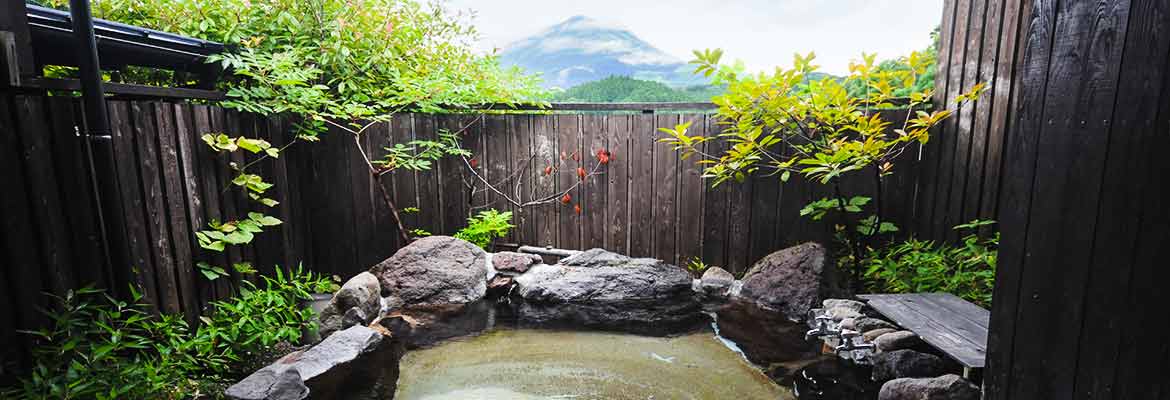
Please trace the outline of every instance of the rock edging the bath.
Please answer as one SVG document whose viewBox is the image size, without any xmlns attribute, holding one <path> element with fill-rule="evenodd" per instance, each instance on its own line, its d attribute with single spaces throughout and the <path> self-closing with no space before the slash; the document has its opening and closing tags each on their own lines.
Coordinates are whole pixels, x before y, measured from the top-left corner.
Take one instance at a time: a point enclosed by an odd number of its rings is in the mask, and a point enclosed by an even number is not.
<svg viewBox="0 0 1170 400">
<path fill-rule="evenodd" d="M 466 241 L 446 236 L 430 236 L 415 241 L 399 250 L 395 254 L 371 268 L 369 272 L 378 277 L 385 306 L 388 310 L 409 305 L 433 305 L 468 304 L 482 299 L 486 293 L 488 280 L 492 277 L 492 271 L 486 260 L 487 255 L 482 249 Z"/>
<path fill-rule="evenodd" d="M 783 313 L 791 320 L 800 321 L 807 317 L 809 310 L 817 307 L 825 299 L 843 293 L 837 274 L 837 267 L 825 246 L 810 242 L 791 247 L 772 253 L 758 261 L 745 275 L 739 297 L 755 303 L 759 307 Z"/>
<path fill-rule="evenodd" d="M 976 386 L 957 375 L 951 374 L 932 378 L 903 378 L 892 380 L 883 384 L 878 396 L 878 400 L 978 400 L 981 395 L 980 389 Z"/>
<path fill-rule="evenodd" d="M 570 325 L 647 334 L 666 334 L 689 330 L 706 320 L 692 290 L 692 277 L 683 269 L 656 259 L 630 257 L 600 249 L 591 249 L 565 259 L 555 265 L 537 265 L 515 279 L 517 301 L 514 302 L 516 315 L 522 325 Z"/>
<path fill-rule="evenodd" d="M 317 386 L 318 382 L 344 379 L 340 376 L 348 373 L 344 367 L 365 355 L 374 351 L 383 341 L 383 335 L 375 330 L 362 326 L 355 326 L 335 333 L 320 343 L 308 349 L 291 353 L 270 365 L 263 368 L 227 389 L 224 394 L 229 398 L 236 400 L 301 400 L 309 397 L 311 387 Z"/>
</svg>

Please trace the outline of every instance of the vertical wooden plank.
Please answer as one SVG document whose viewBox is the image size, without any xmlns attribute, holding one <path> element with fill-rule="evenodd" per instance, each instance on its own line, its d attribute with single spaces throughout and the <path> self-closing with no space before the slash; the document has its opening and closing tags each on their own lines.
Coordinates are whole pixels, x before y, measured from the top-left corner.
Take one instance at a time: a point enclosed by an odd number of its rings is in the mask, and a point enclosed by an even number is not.
<svg viewBox="0 0 1170 400">
<path fill-rule="evenodd" d="M 653 171 L 653 202 L 652 206 L 653 222 L 652 256 L 673 264 L 678 265 L 676 246 L 677 234 L 677 216 L 676 202 L 678 194 L 678 156 L 669 143 L 657 141 L 660 133 L 656 130 L 651 133 L 654 160 Z M 673 128 L 679 123 L 679 116 L 675 114 L 658 114 L 656 118 L 656 128 Z"/>
<path fill-rule="evenodd" d="M 82 287 L 90 285 L 101 288 L 108 288 L 107 275 L 108 266 L 105 262 L 95 210 L 97 205 L 93 196 L 93 188 L 90 171 L 82 145 L 82 140 L 74 123 L 76 117 L 73 99 L 62 97 L 49 97 L 47 107 L 51 128 L 50 140 L 53 150 L 53 159 L 66 223 L 72 244 L 72 261 L 73 275 L 76 279 L 75 286 Z"/>
<path fill-rule="evenodd" d="M 1027 242 L 1028 211 L 1031 207 L 1037 145 L 1037 133 L 1044 124 L 1043 102 L 1048 79 L 1048 67 L 1050 63 L 1055 20 L 1055 0 L 1033 0 L 1030 6 L 1022 9 L 1020 33 L 1022 62 L 1018 70 L 1020 82 L 1019 100 L 1007 135 L 999 209 L 1002 235 L 989 330 L 986 382 L 988 397 L 998 400 L 1010 398 L 1012 367 L 1015 357 L 1018 308 L 1023 296 L 1028 295 L 1021 284 L 1023 258 Z"/>
<path fill-rule="evenodd" d="M 487 174 L 487 157 L 486 137 L 490 135 L 490 130 L 485 120 L 485 115 L 480 114 L 473 121 L 466 141 L 465 146 L 472 154 L 469 161 L 473 166 L 473 171 L 485 179 L 490 179 Z M 471 181 L 475 183 L 475 188 L 470 195 L 471 199 L 469 216 L 477 214 L 480 211 L 489 206 L 490 199 L 488 195 L 489 190 L 483 184 L 472 178 Z"/>
<path fill-rule="evenodd" d="M 394 193 L 394 201 L 397 207 L 401 210 L 412 208 L 420 208 L 417 195 L 415 174 L 411 171 L 399 170 L 390 174 Z M 406 143 L 414 139 L 413 134 L 413 124 L 414 114 L 401 114 L 390 121 L 388 136 L 388 147 L 401 143 Z M 419 227 L 418 212 L 402 212 L 400 216 L 404 228 L 408 230 L 407 236 L 413 236 L 408 232 Z"/>
<path fill-rule="evenodd" d="M 1158 369 L 1156 360 L 1148 367 L 1138 367 L 1138 359 L 1118 364 L 1122 337 L 1130 326 L 1149 327 L 1156 322 L 1148 321 L 1136 326 L 1142 315 L 1128 311 L 1130 307 L 1156 303 L 1129 303 L 1127 296 L 1116 295 L 1144 285 L 1130 281 L 1134 268 L 1151 268 L 1152 264 L 1139 263 L 1137 243 L 1149 243 L 1139 236 L 1146 211 L 1153 214 L 1154 210 L 1144 211 L 1143 199 L 1152 196 L 1161 197 L 1157 190 L 1160 183 L 1146 179 L 1152 168 L 1150 148 L 1157 135 L 1166 132 L 1165 125 L 1159 130 L 1154 115 L 1166 120 L 1166 103 L 1170 98 L 1170 88 L 1166 88 L 1170 42 L 1170 9 L 1161 9 L 1151 1 L 1132 2 L 1117 91 L 1118 100 L 1112 111 L 1114 124 L 1108 132 L 1107 151 L 1099 207 L 1095 215 L 1096 225 L 1086 287 L 1083 319 L 1078 349 L 1074 393 L 1076 399 L 1121 398 L 1138 398 L 1138 393 L 1128 393 L 1117 398 L 1113 391 L 1117 369 L 1149 368 Z M 1138 342 L 1129 346 L 1145 347 L 1150 342 Z"/>
<path fill-rule="evenodd" d="M 639 114 L 633 116 L 630 140 L 629 168 L 628 172 L 630 176 L 629 188 L 630 226 L 639 228 L 630 230 L 629 255 L 635 257 L 649 257 L 654 255 L 652 245 L 653 207 L 652 201 L 654 197 L 654 155 L 655 119 L 653 114 Z"/>
<path fill-rule="evenodd" d="M 274 252 L 271 259 L 274 264 L 265 268 L 291 267 L 304 258 L 301 254 L 303 243 L 297 242 L 297 230 L 302 227 L 302 220 L 295 214 L 295 208 L 300 206 L 300 199 L 292 194 L 297 193 L 296 180 L 289 171 L 295 162 L 288 161 L 295 154 L 285 147 L 288 143 L 288 121 L 286 117 L 278 116 L 270 116 L 261 120 L 266 132 L 265 138 L 273 147 L 284 148 L 279 157 L 267 161 L 274 186 L 272 198 L 280 203 L 276 207 L 264 208 L 265 212 L 275 214 L 284 222 L 279 226 L 271 228 L 274 232 L 272 236 L 279 234 L 279 238 L 273 238 Z"/>
<path fill-rule="evenodd" d="M 508 163 L 508 170 L 515 175 L 518 182 L 509 186 L 509 196 L 521 202 L 532 198 L 531 193 L 536 175 L 542 172 L 542 168 L 537 167 L 534 162 L 532 115 L 510 115 L 509 146 L 510 159 Z M 513 215 L 514 233 L 513 241 L 521 245 L 533 243 L 535 232 L 535 223 L 532 207 L 520 208 L 512 206 Z"/>
<path fill-rule="evenodd" d="M 154 272 L 155 268 L 151 256 L 151 241 L 146 224 L 145 205 L 138 176 L 140 163 L 135 153 L 135 136 L 132 126 L 129 103 L 117 101 L 109 104 L 112 133 L 113 149 L 123 204 L 126 243 L 129 251 L 131 265 L 114 267 L 124 269 L 127 277 L 141 290 L 143 302 L 157 308 L 158 300 Z"/>
<path fill-rule="evenodd" d="M 727 268 L 727 249 L 730 189 L 731 183 L 724 183 L 717 186 L 711 186 L 711 180 L 704 180 L 703 236 L 702 259 L 706 263 Z M 707 115 L 704 122 L 704 136 L 709 137 L 715 136 L 721 133 L 723 129 L 716 115 Z M 714 155 L 720 155 L 728 149 L 726 141 L 707 142 L 705 151 Z"/>
<path fill-rule="evenodd" d="M 159 160 L 157 139 L 159 134 L 154 112 L 155 104 L 135 101 L 129 104 L 134 123 L 133 132 L 138 157 L 146 217 L 146 227 L 151 244 L 150 252 L 154 260 L 154 273 L 158 290 L 158 298 L 161 311 L 175 313 L 180 311 L 178 284 L 176 280 L 175 263 L 169 232 L 164 188 L 160 178 L 162 171 Z"/>
<path fill-rule="evenodd" d="M 756 185 L 753 179 L 748 179 L 742 183 L 728 182 L 729 188 L 728 226 L 727 243 L 727 266 L 729 271 L 736 275 L 746 272 L 754 260 L 750 259 L 752 206 L 751 201 L 753 190 Z"/>
<path fill-rule="evenodd" d="M 747 222 L 749 231 L 748 242 L 744 244 L 747 251 L 746 265 L 751 265 L 776 249 L 777 205 L 780 199 L 780 188 L 781 182 L 778 176 L 761 176 L 750 177 L 753 189 L 746 205 L 750 210 L 751 219 Z"/>
<path fill-rule="evenodd" d="M 557 127 L 559 170 L 557 174 L 558 191 L 562 191 L 578 185 L 568 193 L 572 200 L 567 204 L 560 204 L 556 207 L 557 212 L 559 229 L 557 243 L 557 247 L 565 249 L 581 249 L 581 218 L 579 213 L 575 211 L 575 206 L 580 206 L 583 197 L 576 170 L 580 167 L 581 147 L 580 114 L 562 114 L 555 116 Z"/>
<path fill-rule="evenodd" d="M 461 158 L 449 156 L 440 159 L 438 163 L 439 179 L 439 189 L 442 205 L 442 228 L 439 232 L 445 235 L 453 234 L 464 226 L 467 216 L 467 203 L 466 186 L 463 182 L 465 167 Z M 436 123 L 438 129 L 458 135 L 461 141 L 466 137 L 466 120 L 457 114 L 438 115 Z"/>
<path fill-rule="evenodd" d="M 14 327 L 23 330 L 39 329 L 46 321 L 46 317 L 35 309 L 45 307 L 47 303 L 43 292 L 43 265 L 37 251 L 36 240 L 33 235 L 21 233 L 32 232 L 34 228 L 24 166 L 21 160 L 19 134 L 14 115 L 14 98 L 10 96 L 0 96 L 0 186 L 5 187 L 5 194 L 0 197 L 0 248 L 5 265 L 3 269 L 9 284 L 4 296 L 11 296 L 11 302 L 22 306 L 9 309 L 13 312 Z M 20 346 L 4 346 L 15 350 L 19 347 L 31 348 L 31 338 L 26 335 L 14 335 L 20 339 L 9 343 Z"/>
<path fill-rule="evenodd" d="M 705 227 L 704 222 L 703 200 L 704 188 L 701 165 L 697 164 L 695 157 L 680 161 L 678 208 L 677 242 L 680 265 L 686 265 L 690 260 L 701 257 L 703 247 L 702 238 Z M 688 113 L 680 116 L 680 123 L 690 123 L 690 132 L 703 132 L 706 114 L 697 113 Z"/>
<path fill-rule="evenodd" d="M 950 228 L 955 225 L 968 221 L 966 210 L 972 206 L 965 203 L 965 195 L 968 182 L 968 171 L 975 146 L 975 136 L 974 127 L 978 102 L 972 102 L 961 106 L 955 120 L 955 146 L 948 203 L 946 225 L 942 227 L 945 233 L 940 239 L 957 240 L 957 232 Z M 965 60 L 961 85 L 958 89 L 960 94 L 974 85 L 980 74 L 981 66 L 983 31 L 987 0 L 971 0 L 968 28 L 966 34 Z"/>
<path fill-rule="evenodd" d="M 965 171 L 967 181 L 963 198 L 964 207 L 960 221 L 964 222 L 976 219 L 992 219 L 991 215 L 985 218 L 982 214 L 982 192 L 986 186 L 985 175 L 988 144 L 991 134 L 991 117 L 995 99 L 993 92 L 988 91 L 973 103 L 973 124 L 968 165 Z M 981 43 L 980 64 L 977 77 L 973 78 L 973 83 L 984 83 L 995 86 L 995 75 L 998 70 L 998 60 L 1001 31 L 1004 8 L 1003 0 L 980 0 L 985 3 L 985 15 L 983 19 Z"/>
<path fill-rule="evenodd" d="M 955 116 L 940 124 L 936 141 L 940 144 L 936 154 L 939 158 L 938 175 L 935 188 L 934 209 L 931 219 L 931 227 L 927 234 L 930 238 L 945 240 L 957 217 L 953 214 L 956 210 L 951 200 L 951 195 L 956 184 L 955 176 L 958 142 L 962 136 L 960 118 L 964 110 L 955 104 L 954 99 L 966 85 L 963 79 L 966 75 L 967 57 L 967 40 L 970 26 L 972 3 L 978 0 L 958 0 L 950 60 L 951 66 L 945 96 L 945 107 L 956 112 Z"/>
<path fill-rule="evenodd" d="M 204 145 L 193 144 L 194 155 L 197 161 L 200 171 L 199 175 L 206 222 L 216 221 L 221 222 L 228 218 L 223 212 L 221 205 L 220 193 L 224 187 L 220 185 L 219 170 L 222 164 L 218 154 L 209 147 Z M 200 136 L 207 133 L 222 132 L 216 131 L 212 124 L 213 118 L 212 107 L 200 105 L 196 105 L 194 109 L 195 135 Z M 216 298 L 224 298 L 230 294 L 230 284 L 226 278 L 221 278 L 214 282 Z M 225 268 L 230 268 L 227 252 L 204 251 L 211 252 L 211 264 Z M 205 224 L 194 227 L 199 230 L 211 229 Z"/>
<path fill-rule="evenodd" d="M 389 196 L 392 202 L 395 198 L 395 173 L 389 173 L 376 178 L 370 185 L 369 191 L 366 195 L 373 206 L 374 217 L 372 239 L 367 246 L 384 247 L 386 254 L 392 254 L 404 245 L 401 241 L 397 225 L 393 216 L 393 212 L 386 203 L 385 196 Z M 385 153 L 385 148 L 391 146 L 391 131 L 392 121 L 373 126 L 367 135 L 369 152 L 380 155 Z M 402 116 L 394 116 L 393 119 L 397 119 Z M 396 201 L 395 206 L 401 207 Z"/>
<path fill-rule="evenodd" d="M 235 161 L 230 153 L 219 154 L 212 152 L 214 161 L 213 165 L 219 187 L 213 189 L 213 194 L 219 198 L 217 205 L 220 207 L 218 220 L 220 223 L 238 220 L 241 214 L 237 211 L 235 196 L 238 189 L 231 182 L 236 175 L 229 167 L 229 163 Z M 211 132 L 224 133 L 232 137 L 239 136 L 240 132 L 228 125 L 228 111 L 219 107 L 209 107 L 209 120 Z M 226 262 L 222 267 L 230 273 L 231 279 L 226 281 L 230 284 L 238 283 L 241 278 L 231 266 L 244 260 L 242 250 L 243 246 L 228 245 L 225 250 Z"/>
<path fill-rule="evenodd" d="M 589 178 L 585 184 L 587 188 L 587 198 L 583 206 L 584 227 L 583 242 L 583 248 L 604 248 L 607 235 L 608 210 L 607 203 L 609 163 L 600 166 L 598 170 L 599 174 Z M 583 153 L 581 157 L 583 167 L 590 171 L 599 164 L 598 153 L 607 149 L 607 119 L 610 115 L 602 114 L 587 114 L 582 116 L 583 120 Z"/>
<path fill-rule="evenodd" d="M 37 240 L 41 259 L 44 266 L 49 290 L 58 295 L 64 295 L 66 291 L 74 287 L 76 281 L 72 264 L 72 241 L 70 235 L 65 231 L 66 221 L 57 181 L 53 179 L 56 175 L 50 140 L 51 132 L 46 120 L 47 114 L 43 97 L 25 96 L 17 96 L 16 101 L 17 134 L 19 133 L 29 199 L 31 203 L 30 215 L 35 223 L 25 234 L 34 235 Z"/>
<path fill-rule="evenodd" d="M 251 210 L 251 205 L 244 189 L 233 185 L 228 191 L 224 192 L 224 204 L 228 206 L 225 212 L 234 220 L 244 219 Z M 256 138 L 252 124 L 245 122 L 246 116 L 237 110 L 227 108 L 223 113 L 223 126 L 228 135 Z M 259 241 L 255 240 L 229 249 L 229 257 L 233 254 L 238 254 L 238 258 L 233 262 L 247 262 L 255 265 L 257 260 L 255 247 Z M 227 154 L 227 161 L 241 166 L 247 164 L 249 156 L 245 156 L 246 151 L 237 151 Z M 239 274 L 233 269 L 228 269 L 235 281 L 250 280 L 254 282 L 258 277 Z M 224 182 L 234 179 L 239 173 L 230 167 L 225 169 Z M 260 172 L 258 168 L 248 173 Z M 271 178 L 265 177 L 266 182 Z"/>
<path fill-rule="evenodd" d="M 416 181 L 420 212 L 418 213 L 420 228 L 432 233 L 441 231 L 442 208 L 438 188 L 439 182 L 437 172 L 433 166 L 429 170 L 418 171 Z M 415 139 L 420 140 L 427 140 L 432 141 L 437 140 L 434 117 L 430 115 L 421 114 L 415 116 L 414 123 Z M 506 139 L 501 134 L 500 139 Z"/>
<path fill-rule="evenodd" d="M 941 148 L 940 142 L 942 134 L 942 127 L 938 126 L 931 130 L 932 140 L 921 147 L 919 155 L 922 161 L 923 169 L 923 175 L 916 199 L 915 208 L 916 230 L 920 235 L 929 237 L 928 233 L 932 226 L 938 181 L 941 174 L 938 170 L 942 158 L 939 153 Z M 932 103 L 938 108 L 945 108 L 948 103 L 948 85 L 952 67 L 951 52 L 953 45 L 954 30 L 957 14 L 957 8 L 959 0 L 944 0 L 944 8 L 939 35 L 938 57 L 936 68 L 935 88 Z"/>
<path fill-rule="evenodd" d="M 535 186 L 535 193 L 542 198 L 554 195 L 557 191 L 557 177 L 560 171 L 559 158 L 557 147 L 556 121 L 553 115 L 536 115 L 533 122 L 534 137 L 533 146 L 536 152 L 535 165 L 541 172 L 536 175 Z M 541 246 L 556 246 L 559 229 L 559 221 L 555 210 L 562 205 L 558 202 L 538 206 L 534 210 L 536 221 L 535 244 Z"/>
<path fill-rule="evenodd" d="M 1013 363 L 1012 398 L 1071 398 L 1075 369 L 1054 367 L 1060 365 L 1075 365 L 1078 346 L 1076 335 L 1049 335 L 1048 332 L 1074 332 L 1080 330 L 1084 315 L 1082 308 L 1065 306 L 1084 302 L 1091 247 L 1085 244 L 1091 243 L 1096 221 L 1088 216 L 1095 215 L 1101 190 L 1101 178 L 1106 156 L 1107 132 L 1113 122 L 1111 114 L 1116 96 L 1117 80 L 1123 46 L 1113 45 L 1124 42 L 1129 12 L 1129 1 L 1108 4 L 1060 3 L 1056 6 L 1055 38 L 1044 100 L 1045 127 L 1030 134 L 1037 135 L 1036 177 L 1032 192 L 1033 200 L 1026 232 L 1027 247 L 1020 267 L 1023 271 L 1020 283 L 1031 300 L 1021 302 L 1016 319 L 1016 359 L 1029 361 Z"/>
<path fill-rule="evenodd" d="M 192 240 L 188 224 L 180 162 L 176 141 L 176 118 L 173 105 L 165 103 L 153 103 L 158 145 L 158 152 L 162 176 L 163 192 L 165 201 L 166 231 L 170 235 L 160 237 L 170 241 L 170 245 L 173 249 L 173 269 L 174 281 L 177 286 L 181 310 L 187 317 L 189 322 L 193 322 L 199 311 L 198 297 L 195 286 L 195 274 L 191 249 Z"/>
<path fill-rule="evenodd" d="M 607 237 L 604 247 L 609 250 L 624 254 L 629 254 L 630 215 L 629 210 L 630 193 L 629 186 L 630 176 L 629 172 L 631 149 L 630 145 L 631 119 L 629 115 L 614 114 L 607 116 L 606 124 L 607 144 L 611 159 L 607 169 L 605 178 L 608 182 L 606 201 L 607 225 Z"/>
<path fill-rule="evenodd" d="M 493 114 L 485 117 L 485 129 L 483 136 L 486 150 L 480 158 L 480 162 L 486 165 L 484 178 L 498 189 L 508 188 L 514 182 L 509 179 L 507 164 L 508 164 L 508 138 L 510 127 L 507 119 L 503 115 Z M 502 196 L 487 188 L 486 192 L 487 202 L 484 209 L 495 209 L 499 211 L 508 211 L 507 202 Z M 503 241 L 512 241 L 506 237 Z"/>
<path fill-rule="evenodd" d="M 196 155 L 199 151 L 196 147 L 201 143 L 198 132 L 195 127 L 195 112 L 192 106 L 188 104 L 174 104 L 176 143 L 178 152 L 179 168 L 182 175 L 182 193 L 185 198 L 184 208 L 187 214 L 188 229 L 192 232 L 204 229 L 206 225 L 206 218 L 204 212 L 203 192 L 200 186 L 200 169 Z M 207 302 L 214 299 L 214 284 L 198 273 L 194 273 L 193 279 L 198 291 L 198 304 L 201 309 Z M 213 259 L 206 251 L 200 250 L 196 241 L 189 241 L 192 262 L 203 262 L 214 263 Z"/>
<path fill-rule="evenodd" d="M 980 212 L 981 218 L 994 219 L 998 217 L 998 201 L 1003 179 L 1001 173 L 1004 160 L 1006 135 L 1009 131 L 1010 115 L 1017 103 L 1016 99 L 1019 95 L 1020 78 L 1017 68 L 1021 63 L 1023 53 L 1020 38 L 1024 31 L 1024 25 L 1020 19 L 1027 11 L 1023 9 L 1027 0 L 997 0 L 1003 3 L 1002 25 L 999 40 L 995 77 L 991 90 L 992 102 L 986 160 Z"/>
<path fill-rule="evenodd" d="M 347 160 L 349 173 L 348 180 L 350 187 L 349 193 L 354 220 L 350 223 L 355 244 L 354 265 L 349 265 L 338 274 L 343 279 L 347 279 L 383 260 L 387 256 L 385 247 L 378 242 L 374 232 L 376 228 L 375 210 L 377 207 L 371 194 L 374 189 L 374 179 L 370 171 L 370 166 L 364 157 L 369 157 L 370 161 L 379 160 L 383 155 L 383 149 L 370 148 L 368 139 L 378 127 L 372 126 L 356 137 L 348 132 L 340 133 L 345 136 L 346 147 L 350 149 Z M 358 142 L 363 146 L 362 150 L 357 150 Z"/>
</svg>

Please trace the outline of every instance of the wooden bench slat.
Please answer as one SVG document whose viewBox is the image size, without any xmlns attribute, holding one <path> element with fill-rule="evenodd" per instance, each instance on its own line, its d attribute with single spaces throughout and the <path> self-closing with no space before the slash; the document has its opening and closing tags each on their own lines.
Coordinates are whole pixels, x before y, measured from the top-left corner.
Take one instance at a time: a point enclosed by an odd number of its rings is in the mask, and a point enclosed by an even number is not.
<svg viewBox="0 0 1170 400">
<path fill-rule="evenodd" d="M 927 343 L 969 368 L 983 368 L 985 363 L 986 335 L 986 326 L 979 323 L 983 313 L 976 312 L 969 307 L 960 305 L 944 296 L 934 295 L 908 294 L 910 295 L 866 295 L 858 297 L 868 301 L 870 306 L 897 324 L 916 333 Z"/>
</svg>

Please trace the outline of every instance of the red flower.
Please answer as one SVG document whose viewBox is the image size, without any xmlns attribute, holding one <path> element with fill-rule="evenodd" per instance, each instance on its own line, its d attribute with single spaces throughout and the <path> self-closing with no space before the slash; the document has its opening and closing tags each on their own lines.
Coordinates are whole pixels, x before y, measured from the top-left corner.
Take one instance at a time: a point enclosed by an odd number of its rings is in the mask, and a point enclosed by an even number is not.
<svg viewBox="0 0 1170 400">
<path fill-rule="evenodd" d="M 577 214 L 581 214 L 582 210 L 581 206 L 578 204 L 577 203 L 574 207 L 574 209 Z"/>
<path fill-rule="evenodd" d="M 553 166 L 549 165 L 544 169 L 543 173 L 545 176 L 550 175 L 552 174 L 553 170 Z"/>
<path fill-rule="evenodd" d="M 568 204 L 571 202 L 572 198 L 568 193 L 564 194 L 560 201 L 564 204 Z"/>
<path fill-rule="evenodd" d="M 599 149 L 596 154 L 598 161 L 602 164 L 608 164 L 611 158 L 610 154 L 607 150 L 603 149 Z"/>
<path fill-rule="evenodd" d="M 478 160 L 474 158 L 473 158 L 469 160 L 469 163 L 472 168 L 476 168 L 478 165 Z"/>
<path fill-rule="evenodd" d="M 581 167 L 577 167 L 577 174 L 580 179 L 583 180 L 585 179 L 587 175 L 585 169 Z"/>
</svg>

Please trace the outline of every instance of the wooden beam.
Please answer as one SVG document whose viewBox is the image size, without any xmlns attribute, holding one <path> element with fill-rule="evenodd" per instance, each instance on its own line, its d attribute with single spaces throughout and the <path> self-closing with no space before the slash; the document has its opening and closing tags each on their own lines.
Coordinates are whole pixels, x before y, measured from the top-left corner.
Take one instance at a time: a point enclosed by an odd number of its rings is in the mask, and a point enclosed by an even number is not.
<svg viewBox="0 0 1170 400">
<path fill-rule="evenodd" d="M 161 87 L 144 85 L 104 82 L 103 87 L 105 93 L 120 97 L 139 98 L 172 99 L 194 99 L 214 101 L 219 101 L 227 98 L 224 92 L 200 89 Z M 36 77 L 23 80 L 18 88 L 30 90 L 47 90 L 80 91 L 80 81 L 73 79 L 63 79 Z"/>
</svg>

